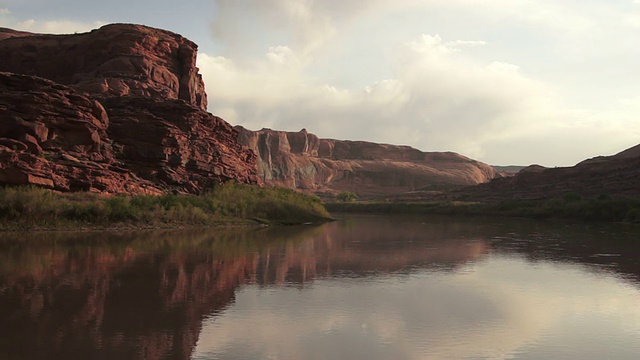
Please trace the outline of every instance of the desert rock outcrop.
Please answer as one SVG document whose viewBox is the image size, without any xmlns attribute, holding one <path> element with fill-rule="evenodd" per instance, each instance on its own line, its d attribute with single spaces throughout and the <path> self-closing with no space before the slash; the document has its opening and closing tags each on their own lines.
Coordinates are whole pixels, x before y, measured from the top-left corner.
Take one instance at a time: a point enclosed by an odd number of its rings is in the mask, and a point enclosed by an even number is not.
<svg viewBox="0 0 640 360">
<path fill-rule="evenodd" d="M 63 191 L 85 190 L 109 193 L 158 193 L 170 191 L 199 193 L 216 184 L 230 180 L 253 184 L 260 182 L 256 172 L 256 156 L 236 141 L 236 131 L 223 120 L 206 112 L 207 100 L 202 78 L 195 66 L 197 47 L 193 42 L 171 32 L 138 25 L 112 24 L 84 34 L 64 35 L 44 35 L 0 29 L 0 115 L 0 184 L 31 184 Z"/>
<path fill-rule="evenodd" d="M 0 43 L 0 70 L 37 76 L 71 86 L 77 90 L 84 91 L 96 96 L 106 97 L 132 95 L 171 99 L 181 99 L 206 111 L 207 102 L 204 84 L 196 66 L 197 45 L 184 37 L 167 31 L 139 25 L 119 24 L 111 24 L 87 33 L 70 35 L 56 35 L 34 34 L 5 30 L 8 37 Z"/>
<path fill-rule="evenodd" d="M 453 186 L 471 185 L 486 182 L 500 175 L 495 169 L 488 165 L 451 152 L 424 152 L 408 146 L 400 146 L 359 141 L 346 141 L 330 139 L 321 139 L 303 129 L 299 132 L 288 132 L 265 129 L 254 131 L 248 130 L 240 126 L 235 126 L 239 133 L 238 142 L 246 145 L 258 155 L 258 174 L 266 184 L 288 187 L 316 193 L 350 191 L 363 195 L 387 194 L 428 189 L 436 190 Z"/>
</svg>

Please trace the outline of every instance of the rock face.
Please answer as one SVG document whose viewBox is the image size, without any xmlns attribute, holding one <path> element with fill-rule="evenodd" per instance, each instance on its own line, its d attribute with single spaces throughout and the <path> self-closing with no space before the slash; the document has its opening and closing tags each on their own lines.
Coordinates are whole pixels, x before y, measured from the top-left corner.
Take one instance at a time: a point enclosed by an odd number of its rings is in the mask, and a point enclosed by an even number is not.
<svg viewBox="0 0 640 360">
<path fill-rule="evenodd" d="M 179 100 L 159 100 L 151 98 L 127 96 L 112 98 L 103 103 L 110 117 L 109 135 L 115 142 L 119 159 L 123 161 L 126 168 L 151 181 L 183 189 L 190 193 L 197 193 L 227 179 L 232 179 L 241 183 L 255 184 L 259 182 L 256 172 L 256 155 L 247 148 L 236 141 L 237 133 L 231 126 L 222 119 L 194 107 L 186 106 Z"/>
<path fill-rule="evenodd" d="M 572 167 L 556 168 L 545 168 L 538 166 L 532 166 L 524 169 L 513 177 L 496 179 L 488 183 L 463 189 L 455 196 L 461 196 L 468 199 L 481 200 L 540 199 L 552 198 L 562 196 L 568 193 L 572 193 L 587 197 L 600 195 L 633 197 L 640 198 L 640 144 L 612 156 L 602 156 L 586 160 Z"/>
<path fill-rule="evenodd" d="M 0 72 L 0 183 L 16 185 L 31 184 L 63 191 L 76 191 L 81 190 L 112 193 L 122 192 L 131 193 L 159 193 L 160 189 L 152 183 L 130 173 L 114 156 L 112 143 L 107 134 L 107 129 L 109 125 L 107 113 L 100 103 L 76 92 L 71 88 L 37 77 Z"/>
<path fill-rule="evenodd" d="M 232 179 L 242 183 L 258 183 L 255 154 L 236 141 L 236 131 L 223 120 L 205 111 L 207 103 L 204 85 L 195 65 L 197 45 L 179 35 L 167 31 L 136 25 L 115 24 L 106 26 L 88 33 L 73 35 L 42 35 L 0 29 L 0 148 L 0 184 L 32 184 L 63 191 L 84 190 L 109 193 L 160 193 L 170 191 L 198 193 L 216 184 Z"/>
<path fill-rule="evenodd" d="M 386 194 L 426 189 L 436 189 L 458 185 L 468 185 L 482 183 L 500 175 L 490 166 L 454 153 L 423 152 L 407 146 L 399 146 L 358 141 L 345 141 L 329 139 L 321 139 L 303 129 L 299 132 L 287 132 L 264 129 L 257 131 L 248 130 L 237 125 L 239 143 L 246 145 L 258 155 L 258 172 L 261 179 L 267 184 L 287 187 L 315 193 L 349 191 L 362 195 Z"/>
<path fill-rule="evenodd" d="M 195 66 L 197 50 L 197 45 L 179 35 L 166 31 L 138 25 L 112 24 L 90 32 L 76 35 L 47 35 L 7 32 L 11 36 L 0 43 L 0 69 L 4 71 L 38 76 L 52 80 L 98 96 L 114 96 L 135 95 L 171 99 L 181 99 L 206 111 L 207 101 L 202 78 Z"/>
</svg>

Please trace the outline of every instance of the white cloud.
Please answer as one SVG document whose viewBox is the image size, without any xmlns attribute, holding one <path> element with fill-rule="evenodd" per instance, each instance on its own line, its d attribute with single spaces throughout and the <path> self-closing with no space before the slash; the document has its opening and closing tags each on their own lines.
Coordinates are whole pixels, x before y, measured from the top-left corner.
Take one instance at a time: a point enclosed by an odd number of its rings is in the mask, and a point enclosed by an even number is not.
<svg viewBox="0 0 640 360">
<path fill-rule="evenodd" d="M 441 37 L 437 34 L 434 36 L 426 34 L 422 34 L 420 39 L 408 42 L 406 44 L 407 47 L 416 52 L 426 54 L 430 53 L 435 54 L 439 53 L 444 54 L 458 50 L 450 45 L 454 42 L 443 44 Z"/>
<path fill-rule="evenodd" d="M 450 42 L 451 45 L 457 47 L 465 47 L 463 46 L 471 47 L 487 45 L 487 41 L 476 41 L 462 40 L 458 40 L 456 41 Z"/>
<path fill-rule="evenodd" d="M 542 112 L 538 109 L 547 104 L 546 95 L 550 90 L 544 86 L 521 75 L 515 65 L 500 63 L 481 64 L 468 59 L 459 46 L 468 44 L 464 41 L 443 42 L 440 36 L 424 34 L 416 40 L 407 42 L 398 48 L 394 78 L 378 81 L 361 89 L 342 88 L 327 84 L 306 74 L 303 67 L 280 67 L 285 58 L 296 58 L 291 49 L 283 47 L 272 49 L 267 55 L 271 61 L 252 66 L 244 67 L 226 58 L 201 55 L 198 65 L 208 85 L 211 111 L 227 118 L 230 122 L 254 129 L 265 127 L 294 131 L 304 127 L 324 137 L 356 139 L 412 145 L 425 150 L 454 150 L 476 157 L 484 155 L 482 143 L 514 130 L 516 126 L 526 124 Z"/>
<path fill-rule="evenodd" d="M 621 150 L 639 137 L 640 123 L 634 118 L 639 109 L 618 100 L 637 98 L 640 78 L 635 61 L 640 55 L 636 40 L 640 33 L 639 11 L 633 2 L 526 0 L 345 0 L 216 0 L 212 28 L 217 50 L 205 49 L 198 62 L 205 79 L 210 99 L 210 110 L 234 123 L 256 129 L 264 127 L 296 131 L 304 127 L 320 136 L 408 144 L 424 150 L 452 150 L 484 161 L 525 164 L 532 161 L 549 165 L 569 165 L 593 155 L 593 151 Z M 0 10 L 4 26 L 32 32 L 68 33 L 88 31 L 104 23 L 39 18 L 15 20 L 9 9 Z"/>
<path fill-rule="evenodd" d="M 240 57 L 248 46 L 261 47 L 265 46 L 269 47 L 275 44 L 285 44 L 304 56 L 314 51 L 327 39 L 332 37 L 335 33 L 335 28 L 327 13 L 315 10 L 322 6 L 320 2 L 308 1 L 268 0 L 252 1 L 218 0 L 216 14 L 212 27 L 215 36 L 226 44 L 226 51 Z"/>
<path fill-rule="evenodd" d="M 7 15 L 11 14 L 11 11 L 9 9 L 5 8 L 0 8 L 0 15 Z"/>
<path fill-rule="evenodd" d="M 630 14 L 628 15 L 627 15 L 623 22 L 626 25 L 633 28 L 640 28 L 640 14 Z"/>
<path fill-rule="evenodd" d="M 506 0 L 453 0 L 445 2 L 433 0 L 316 1 L 258 0 L 237 1 L 218 0 L 214 24 L 216 39 L 224 46 L 219 58 L 204 56 L 200 62 L 210 96 L 210 110 L 229 117 L 231 122 L 255 129 L 265 127 L 294 131 L 304 127 L 320 136 L 408 144 L 424 150 L 451 150 L 489 162 L 558 165 L 571 165 L 599 150 L 623 149 L 640 130 L 640 124 L 632 119 L 638 111 L 629 106 L 620 106 L 617 99 L 637 97 L 636 84 L 640 79 L 631 60 L 640 56 L 640 50 L 634 45 L 639 34 L 629 27 L 637 22 L 631 9 L 603 2 Z"/>
<path fill-rule="evenodd" d="M 275 64 L 285 66 L 291 66 L 296 67 L 300 66 L 300 61 L 296 54 L 289 47 L 285 46 L 276 46 L 270 47 L 266 56 L 269 60 Z"/>
<path fill-rule="evenodd" d="M 86 32 L 100 27 L 107 24 L 101 21 L 87 22 L 82 22 L 66 20 L 59 20 L 39 21 L 32 19 L 22 21 L 18 22 L 12 27 L 19 30 L 41 33 L 64 34 L 82 32 Z"/>
</svg>

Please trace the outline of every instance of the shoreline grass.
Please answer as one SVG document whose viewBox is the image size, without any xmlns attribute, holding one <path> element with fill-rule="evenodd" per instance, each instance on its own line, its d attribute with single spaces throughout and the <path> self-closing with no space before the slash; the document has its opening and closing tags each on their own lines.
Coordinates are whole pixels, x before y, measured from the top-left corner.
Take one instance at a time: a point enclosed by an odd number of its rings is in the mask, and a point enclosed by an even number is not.
<svg viewBox="0 0 640 360">
<path fill-rule="evenodd" d="M 605 195 L 585 198 L 572 194 L 568 194 L 561 198 L 541 200 L 514 200 L 488 203 L 478 202 L 451 201 L 413 202 L 338 202 L 326 203 L 325 207 L 332 212 L 389 213 L 408 213 L 473 216 L 507 216 L 514 217 L 575 219 L 587 221 L 612 222 L 625 222 L 640 223 L 640 199 L 632 198 L 615 198 Z"/>
<path fill-rule="evenodd" d="M 86 229 L 149 228 L 198 226 L 254 225 L 263 224 L 286 225 L 330 221 L 331 217 L 318 198 L 282 188 L 262 188 L 254 186 L 230 183 L 216 187 L 204 195 L 138 195 L 134 196 L 122 195 L 107 196 L 93 193 L 82 192 L 72 193 L 59 193 L 49 190 L 30 186 L 24 187 L 8 187 L 0 188 L 0 231 L 15 230 L 63 230 Z"/>
</svg>

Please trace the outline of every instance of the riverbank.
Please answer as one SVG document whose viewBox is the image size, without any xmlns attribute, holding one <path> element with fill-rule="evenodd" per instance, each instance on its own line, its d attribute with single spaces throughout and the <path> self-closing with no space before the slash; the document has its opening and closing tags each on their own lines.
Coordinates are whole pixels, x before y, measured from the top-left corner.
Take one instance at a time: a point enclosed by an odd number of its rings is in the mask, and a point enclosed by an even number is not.
<svg viewBox="0 0 640 360">
<path fill-rule="evenodd" d="M 203 195 L 165 195 L 157 196 L 141 195 L 131 196 L 121 195 L 107 196 L 88 192 L 61 193 L 34 187 L 10 187 L 0 188 L 0 231 L 21 230 L 65 230 L 163 228 L 202 226 L 273 225 L 287 225 L 330 221 L 331 217 L 318 198 L 287 189 L 277 188 L 273 189 L 234 184 L 226 184 L 215 188 Z"/>
<path fill-rule="evenodd" d="M 325 207 L 331 212 L 376 213 L 413 213 L 430 214 L 488 216 L 504 216 L 538 218 L 556 218 L 577 219 L 587 221 L 618 222 L 640 222 L 640 199 L 630 198 L 613 198 L 605 195 L 589 198 L 585 198 L 572 194 L 568 194 L 562 198 L 539 200 L 514 200 L 498 202 L 466 202 L 462 201 L 402 202 L 336 202 L 326 203 Z"/>
</svg>

